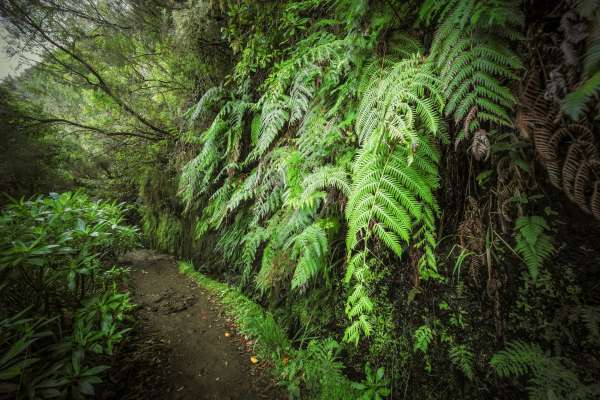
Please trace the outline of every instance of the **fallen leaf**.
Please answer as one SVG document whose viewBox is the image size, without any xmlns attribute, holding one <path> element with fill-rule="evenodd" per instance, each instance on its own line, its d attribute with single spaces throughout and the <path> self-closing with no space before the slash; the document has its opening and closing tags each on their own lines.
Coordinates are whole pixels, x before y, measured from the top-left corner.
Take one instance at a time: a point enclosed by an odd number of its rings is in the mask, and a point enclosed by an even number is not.
<svg viewBox="0 0 600 400">
<path fill-rule="evenodd" d="M 226 337 L 230 337 L 231 335 L 231 333 L 227 332 L 225 332 L 224 335 Z"/>
<path fill-rule="evenodd" d="M 252 356 L 251 355 L 250 360 L 253 364 L 257 364 L 258 362 L 258 358 L 256 356 Z"/>
</svg>

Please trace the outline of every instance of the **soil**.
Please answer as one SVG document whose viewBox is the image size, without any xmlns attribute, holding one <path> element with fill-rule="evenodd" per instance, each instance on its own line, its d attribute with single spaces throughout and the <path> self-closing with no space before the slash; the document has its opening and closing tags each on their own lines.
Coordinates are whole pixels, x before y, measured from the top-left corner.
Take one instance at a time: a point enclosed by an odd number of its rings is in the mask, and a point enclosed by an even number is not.
<svg viewBox="0 0 600 400">
<path fill-rule="evenodd" d="M 218 301 L 194 282 L 179 273 L 174 258 L 147 250 L 137 250 L 126 255 L 120 262 L 132 266 L 130 289 L 134 301 L 139 307 L 135 314 L 137 322 L 135 327 L 119 350 L 116 362 L 109 371 L 107 383 L 98 394 L 101 399 L 131 399 L 192 400 L 281 399 L 286 398 L 271 377 L 266 363 L 252 363 L 251 342 L 236 333 L 234 324 L 224 313 Z"/>
</svg>

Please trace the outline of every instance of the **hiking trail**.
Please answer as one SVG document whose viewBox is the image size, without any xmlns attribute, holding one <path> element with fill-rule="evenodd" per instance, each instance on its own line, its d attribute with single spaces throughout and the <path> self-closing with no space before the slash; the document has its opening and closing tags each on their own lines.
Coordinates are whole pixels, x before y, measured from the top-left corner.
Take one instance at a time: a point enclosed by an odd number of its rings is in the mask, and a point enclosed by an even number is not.
<svg viewBox="0 0 600 400">
<path fill-rule="evenodd" d="M 133 300 L 139 307 L 136 313 L 137 325 L 118 365 L 112 369 L 111 378 L 126 393 L 119 393 L 119 398 L 137 398 L 136 393 L 144 399 L 187 400 L 199 400 L 276 399 L 285 398 L 262 363 L 252 364 L 252 342 L 238 335 L 232 320 L 226 316 L 217 299 L 190 279 L 179 273 L 176 260 L 171 256 L 159 254 L 149 250 L 136 250 L 125 255 L 120 262 L 132 266 L 130 285 Z"/>
</svg>

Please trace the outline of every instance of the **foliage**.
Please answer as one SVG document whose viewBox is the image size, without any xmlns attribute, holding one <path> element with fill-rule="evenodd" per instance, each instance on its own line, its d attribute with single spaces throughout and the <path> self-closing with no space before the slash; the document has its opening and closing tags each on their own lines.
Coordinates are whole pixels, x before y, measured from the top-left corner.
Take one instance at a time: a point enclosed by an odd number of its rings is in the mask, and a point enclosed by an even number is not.
<svg viewBox="0 0 600 400">
<path fill-rule="evenodd" d="M 33 50 L 41 61 L 6 87 L 7 111 L 0 119 L 8 127 L 9 153 L 3 156 L 1 188 L 17 194 L 53 189 L 65 183 L 86 187 L 91 194 L 137 204 L 129 216 L 141 223 L 146 245 L 194 261 L 200 270 L 239 288 L 232 289 L 201 278 L 228 301 L 244 333 L 257 339 L 259 357 L 274 363 L 279 378 L 294 396 L 325 398 L 392 397 L 439 398 L 524 397 L 522 380 L 496 379 L 485 367 L 503 343 L 535 343 L 571 373 L 571 378 L 550 385 L 556 398 L 577 379 L 585 385 L 599 380 L 597 332 L 597 252 L 595 222 L 577 212 L 600 216 L 600 190 L 597 107 L 598 1 L 562 1 L 552 5 L 512 0 L 329 0 L 140 2 L 131 0 L 102 2 L 9 0 L 0 4 L 0 12 L 11 36 L 11 48 Z M 99 272 L 95 246 L 74 265 L 75 291 L 80 280 L 89 291 L 90 276 L 78 270 Z M 47 179 L 5 168 L 13 152 Z M 572 208 L 551 186 L 561 189 L 578 208 Z M 547 386 L 530 381 L 533 392 Z M 363 383 L 353 385 L 346 374 Z M 69 294 L 67 283 L 58 288 Z"/>
<path fill-rule="evenodd" d="M 332 339 L 321 341 L 311 340 L 305 349 L 294 349 L 289 342 L 285 333 L 277 324 L 270 313 L 265 313 L 259 305 L 250 300 L 239 291 L 231 288 L 225 284 L 219 283 L 195 271 L 192 263 L 180 262 L 179 267 L 181 272 L 191 277 L 203 287 L 218 295 L 227 310 L 235 319 L 241 333 L 256 340 L 256 349 L 261 359 L 271 360 L 275 365 L 275 372 L 280 380 L 281 384 L 285 385 L 293 398 L 306 398 L 302 396 L 321 399 L 344 399 L 354 394 L 353 388 L 360 390 L 371 390 L 373 385 L 362 387 L 352 383 L 342 372 L 344 366 L 338 359 L 340 345 Z M 381 377 L 374 380 L 376 388 L 376 393 L 383 393 Z"/>
<path fill-rule="evenodd" d="M 365 373 L 366 379 L 361 383 L 354 383 L 354 388 L 363 392 L 359 398 L 363 400 L 381 400 L 389 396 L 391 392 L 388 388 L 389 382 L 384 377 L 385 372 L 383 367 L 379 368 L 374 372 L 368 362 L 365 366 Z"/>
<path fill-rule="evenodd" d="M 528 217 L 521 217 L 516 221 L 515 228 L 517 229 L 516 240 L 516 250 L 523 258 L 528 269 L 531 279 L 535 281 L 539 274 L 543 261 L 553 254 L 554 248 L 550 237 L 545 232 L 550 229 L 543 217 L 537 216 L 530 216 Z"/>
<path fill-rule="evenodd" d="M 525 375 L 531 373 L 528 389 L 530 399 L 562 398 L 567 399 L 579 399 L 592 398 L 600 393 L 600 388 L 599 384 L 586 385 L 582 383 L 574 372 L 564 366 L 560 357 L 551 356 L 543 352 L 539 345 L 520 341 L 507 343 L 506 349 L 495 354 L 490 362 L 500 377 Z"/>
<path fill-rule="evenodd" d="M 516 53 L 510 49 L 508 41 L 520 38 L 519 30 L 523 22 L 523 16 L 514 2 L 508 1 L 453 0 L 448 2 L 426 1 L 420 11 L 420 18 L 429 22 L 432 18 L 439 19 L 439 25 L 432 44 L 431 55 L 439 72 L 447 101 L 445 113 L 454 117 L 455 123 L 463 123 L 465 134 L 469 134 L 482 127 L 482 123 L 491 123 L 508 126 L 512 126 L 510 112 L 517 100 L 503 81 L 516 79 L 516 70 L 522 68 L 522 63 Z"/>
<path fill-rule="evenodd" d="M 129 328 L 122 328 L 127 322 L 127 315 L 132 308 L 128 294 L 119 293 L 117 287 L 119 276 L 115 268 L 108 270 L 105 265 L 115 256 L 131 248 L 137 241 L 137 230 L 123 223 L 125 208 L 122 204 L 91 200 L 80 191 L 11 202 L 0 215 L 0 229 L 2 240 L 0 247 L 0 273 L 2 277 L 0 312 L 1 348 L 4 355 L 0 361 L 0 377 L 9 392 L 19 398 L 80 397 L 94 394 L 94 385 L 101 382 L 101 374 L 109 367 L 97 365 L 99 354 L 111 355 Z"/>
<path fill-rule="evenodd" d="M 583 79 L 579 86 L 573 91 L 564 97 L 562 108 L 565 113 L 574 120 L 580 119 L 591 102 L 590 100 L 597 96 L 600 88 L 600 13 L 595 5 L 595 12 L 590 13 L 583 10 L 580 11 L 583 17 L 591 19 L 592 26 L 588 43 L 583 59 Z"/>
<path fill-rule="evenodd" d="M 403 247 L 414 241 L 415 248 L 423 249 L 424 255 L 419 262 L 420 273 L 425 279 L 437 275 L 434 252 L 435 244 L 435 218 L 437 211 L 437 203 L 432 193 L 437 186 L 437 153 L 423 132 L 436 134 L 439 129 L 438 123 L 442 100 L 434 78 L 426 65 L 422 67 L 416 57 L 395 63 L 388 69 L 379 71 L 381 79 L 369 79 L 359 106 L 356 127 L 362 146 L 353 165 L 352 185 L 346 210 L 346 216 L 348 220 L 347 248 L 350 254 L 357 251 L 349 260 L 347 276 L 348 281 L 353 277 L 356 283 L 346 307 L 347 313 L 352 322 L 345 335 L 346 340 L 357 343 L 361 335 L 369 335 L 370 327 L 366 316 L 370 313 L 372 307 L 368 298 L 368 276 L 367 255 L 371 236 L 377 237 L 400 258 L 404 252 Z"/>
</svg>

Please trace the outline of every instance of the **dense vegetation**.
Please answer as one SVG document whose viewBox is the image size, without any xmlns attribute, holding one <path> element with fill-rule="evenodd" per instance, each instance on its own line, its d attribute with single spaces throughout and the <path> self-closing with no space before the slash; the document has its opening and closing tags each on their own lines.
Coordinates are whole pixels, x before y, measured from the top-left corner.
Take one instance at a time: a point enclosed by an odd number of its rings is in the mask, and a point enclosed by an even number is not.
<svg viewBox="0 0 600 400">
<path fill-rule="evenodd" d="M 122 224 L 124 207 L 114 203 L 92 201 L 82 193 L 68 193 L 36 198 L 29 201 L 14 201 L 6 206 L 0 218 L 0 275 L 1 279 L 0 324 L 0 346 L 2 353 L 0 360 L 0 379 L 3 384 L 0 394 L 9 398 L 40 398 L 65 397 L 78 398 L 94 394 L 94 385 L 101 382 L 101 373 L 109 367 L 101 364 L 130 328 L 123 328 L 131 306 L 128 294 L 119 292 L 119 285 L 128 271 L 110 264 L 116 254 L 131 248 L 137 241 L 137 230 Z"/>
<path fill-rule="evenodd" d="M 6 0 L 0 6 L 15 47 L 39 54 L 40 61 L 18 78 L 4 82 L 0 95 L 2 134 L 10 145 L 0 160 L 0 189 L 16 196 L 78 186 L 95 196 L 135 204 L 134 218 L 142 228 L 147 245 L 192 261 L 203 273 L 228 282 L 268 311 L 268 329 L 256 322 L 241 322 L 263 342 L 291 396 L 322 398 L 480 398 L 583 399 L 600 397 L 600 265 L 600 154 L 598 92 L 600 88 L 600 3 L 592 0 L 535 1 L 501 0 L 426 0 L 144 1 Z M 8 205 L 2 221 L 68 200 L 66 196 Z M 5 251 L 34 244 L 31 232 L 1 233 Z M 36 228 L 45 239 L 80 227 L 65 225 Z M 103 249 L 120 250 L 125 242 L 102 241 Z M 67 272 L 63 290 L 72 290 Z M 28 174 L 15 163 L 33 166 Z M 254 309 L 247 318 L 263 313 Z"/>
</svg>

